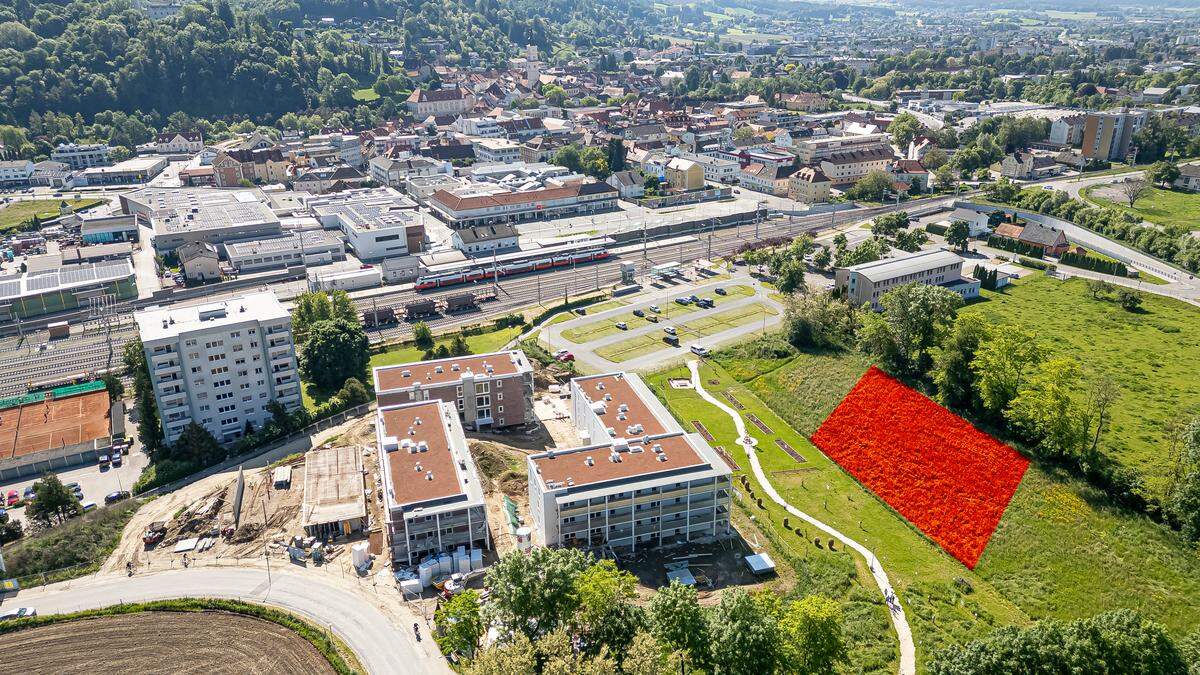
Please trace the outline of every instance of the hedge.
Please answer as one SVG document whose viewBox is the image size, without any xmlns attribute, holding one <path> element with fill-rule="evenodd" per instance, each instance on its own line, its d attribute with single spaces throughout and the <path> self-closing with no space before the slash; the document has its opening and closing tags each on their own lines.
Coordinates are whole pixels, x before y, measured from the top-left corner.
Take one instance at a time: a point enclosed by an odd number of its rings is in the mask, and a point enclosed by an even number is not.
<svg viewBox="0 0 1200 675">
<path fill-rule="evenodd" d="M 925 229 L 928 233 L 936 235 L 943 236 L 948 232 L 948 227 L 934 223 L 925 224 Z"/>
<path fill-rule="evenodd" d="M 1102 258 L 1084 253 L 1066 252 L 1061 255 L 1059 260 L 1062 264 L 1117 276 L 1125 277 L 1129 276 L 1127 266 L 1121 262 Z"/>
<path fill-rule="evenodd" d="M 989 246 L 1009 251 L 1021 255 L 1041 256 L 1044 253 L 1042 248 L 1012 238 L 994 234 L 989 237 L 987 242 Z"/>
<path fill-rule="evenodd" d="M 138 613 L 150 611 L 181 612 L 227 612 L 269 621 L 292 631 L 306 640 L 315 647 L 339 675 L 349 675 L 356 672 L 346 661 L 341 652 L 354 653 L 344 643 L 308 622 L 290 613 L 264 606 L 240 601 L 206 598 L 186 598 L 117 605 L 108 607 L 65 614 L 51 614 L 0 622 L 0 636 L 22 630 L 78 620 Z"/>
<path fill-rule="evenodd" d="M 1051 265 L 1045 261 L 1032 259 L 1027 257 L 1022 256 L 1017 259 L 1018 264 L 1031 268 L 1041 270 L 1045 270 Z"/>
</svg>

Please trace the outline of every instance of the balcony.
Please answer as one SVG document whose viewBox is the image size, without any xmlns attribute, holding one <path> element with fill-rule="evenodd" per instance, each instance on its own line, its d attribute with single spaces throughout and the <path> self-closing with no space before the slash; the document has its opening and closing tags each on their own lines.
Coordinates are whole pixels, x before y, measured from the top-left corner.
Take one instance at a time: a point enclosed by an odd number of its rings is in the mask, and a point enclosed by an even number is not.
<svg viewBox="0 0 1200 675">
<path fill-rule="evenodd" d="M 160 363 L 154 366 L 154 374 L 159 376 L 172 374 L 173 373 L 181 373 L 181 368 L 179 363 L 175 361 L 165 361 L 167 362 Z"/>
</svg>

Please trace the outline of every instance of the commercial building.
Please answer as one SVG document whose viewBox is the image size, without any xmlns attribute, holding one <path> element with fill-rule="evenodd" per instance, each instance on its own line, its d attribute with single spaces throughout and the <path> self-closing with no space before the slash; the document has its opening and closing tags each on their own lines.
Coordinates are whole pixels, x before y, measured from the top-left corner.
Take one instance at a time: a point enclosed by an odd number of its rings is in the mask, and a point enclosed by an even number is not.
<svg viewBox="0 0 1200 675">
<path fill-rule="evenodd" d="M 525 424 L 533 419 L 533 368 L 523 351 L 513 350 L 503 352 L 447 358 L 375 368 L 373 373 L 375 390 L 380 408 L 391 405 L 437 399 L 450 405 L 464 425 L 471 428 L 502 427 Z"/>
<path fill-rule="evenodd" d="M 872 134 L 841 136 L 823 136 L 812 138 L 804 138 L 795 141 L 792 148 L 801 163 L 806 164 L 812 164 L 836 154 L 854 151 L 868 151 L 882 148 L 891 149 L 887 134 L 881 133 Z"/>
<path fill-rule="evenodd" d="M 81 144 L 69 143 L 59 145 L 51 151 L 50 160 L 64 163 L 74 170 L 81 170 L 92 167 L 110 165 L 110 147 L 106 144 Z"/>
<path fill-rule="evenodd" d="M 1149 115 L 1146 111 L 1123 109 L 1109 112 L 1088 113 L 1084 121 L 1081 144 L 1081 150 L 1084 157 L 1090 160 L 1101 161 L 1124 161 L 1131 151 L 1131 142 L 1134 135 L 1145 123 Z"/>
<path fill-rule="evenodd" d="M 185 307 L 149 308 L 134 314 L 150 371 L 165 441 L 172 444 L 192 421 L 208 430 L 219 441 L 225 443 L 239 439 L 250 425 L 257 430 L 273 418 L 267 406 L 274 400 L 290 411 L 301 406 L 300 384 L 290 315 L 271 291 L 265 291 L 207 304 Z"/>
<path fill-rule="evenodd" d="M 25 186 L 29 184 L 34 173 L 34 163 L 29 160 L 6 160 L 0 162 L 0 186 L 6 187 L 19 186 Z"/>
<path fill-rule="evenodd" d="M 519 161 L 521 157 L 521 145 L 514 141 L 502 138 L 480 138 L 472 141 L 477 158 L 480 162 L 495 163 L 509 163 Z"/>
<path fill-rule="evenodd" d="M 415 202 L 393 189 L 379 188 L 350 190 L 309 199 L 308 208 L 325 229 L 336 229 L 342 232 L 351 251 L 362 260 L 378 260 L 405 255 L 422 249 L 426 231 L 426 216 L 418 210 Z"/>
<path fill-rule="evenodd" d="M 474 105 L 474 98 L 469 92 L 457 87 L 446 89 L 431 90 L 416 88 L 405 101 L 405 105 L 409 112 L 418 120 L 422 120 L 429 116 L 456 115 L 464 113 Z"/>
<path fill-rule="evenodd" d="M 313 449 L 305 454 L 304 492 L 300 515 L 301 525 L 307 535 L 324 539 L 350 535 L 365 530 L 369 521 L 365 497 L 365 480 L 360 448 L 356 446 L 337 447 Z"/>
<path fill-rule="evenodd" d="M 519 237 L 516 229 L 513 225 L 505 223 L 475 226 L 453 230 L 452 235 L 452 243 L 455 248 L 470 256 L 480 256 L 509 251 L 516 249 L 519 243 Z"/>
<path fill-rule="evenodd" d="M 515 191 L 491 185 L 481 189 L 481 183 L 453 191 L 439 190 L 430 197 L 429 205 L 435 215 L 454 228 L 509 222 L 516 222 L 582 215 L 616 208 L 619 191 L 605 183 L 590 181 L 574 181 L 551 186 Z"/>
<path fill-rule="evenodd" d="M 124 185 L 148 182 L 162 172 L 167 166 L 168 162 L 165 157 L 135 157 L 123 161 L 111 166 L 96 166 L 82 170 L 79 179 L 81 185 L 89 186 L 108 185 Z"/>
<path fill-rule="evenodd" d="M 137 293 L 134 268 L 129 259 L 91 264 L 85 264 L 0 278 L 0 322 L 83 308 L 97 302 L 108 302 L 136 297 Z"/>
<path fill-rule="evenodd" d="M 384 528 L 393 561 L 414 565 L 425 557 L 464 546 L 472 550 L 490 547 L 483 488 L 458 417 L 452 404 L 437 399 L 389 406 L 381 399 L 377 412 L 376 430 L 385 512 Z"/>
<path fill-rule="evenodd" d="M 873 309 L 881 310 L 880 298 L 889 291 L 902 285 L 913 283 L 943 286 L 961 295 L 966 299 L 978 297 L 980 285 L 978 280 L 962 276 L 963 258 L 947 250 L 941 249 L 932 249 L 909 254 L 902 257 L 887 259 L 846 267 L 835 268 L 835 285 L 855 305 L 870 304 Z"/>
<path fill-rule="evenodd" d="M 87 211 L 73 213 L 67 221 L 78 224 L 82 241 L 87 244 L 101 244 L 126 241 L 132 242 L 138 240 L 138 229 L 135 217 L 127 214 L 100 214 Z"/>
<path fill-rule="evenodd" d="M 552 450 L 527 457 L 531 516 L 543 544 L 614 549 L 624 552 L 726 536 L 730 533 L 731 468 L 699 434 L 685 432 L 637 376 L 621 372 L 573 379 L 570 385 L 572 418 L 583 445 L 569 450 Z"/>
<path fill-rule="evenodd" d="M 344 242 L 337 235 L 321 230 L 309 230 L 276 237 L 224 243 L 225 255 L 231 265 L 240 273 L 245 273 L 284 268 L 297 265 L 319 266 L 346 259 Z"/>
<path fill-rule="evenodd" d="M 168 252 L 189 241 L 205 241 L 216 245 L 231 240 L 279 236 L 282 232 L 280 220 L 267 205 L 263 193 L 257 189 L 225 190 L 206 188 L 146 188 L 125 194 L 120 197 L 123 213 L 137 216 L 140 222 L 148 222 L 153 227 L 153 247 L 160 253 Z"/>
</svg>

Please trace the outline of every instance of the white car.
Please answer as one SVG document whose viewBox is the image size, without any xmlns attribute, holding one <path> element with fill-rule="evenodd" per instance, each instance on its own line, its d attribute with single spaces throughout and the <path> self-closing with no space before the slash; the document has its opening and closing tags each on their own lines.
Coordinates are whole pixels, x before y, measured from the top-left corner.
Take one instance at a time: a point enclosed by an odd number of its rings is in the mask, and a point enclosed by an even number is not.
<svg viewBox="0 0 1200 675">
<path fill-rule="evenodd" d="M 615 325 L 618 329 L 623 330 L 627 330 L 628 326 L 626 322 L 617 322 Z"/>
<path fill-rule="evenodd" d="M 561 349 L 556 351 L 552 354 L 553 358 L 558 359 L 569 352 L 565 349 Z"/>
<path fill-rule="evenodd" d="M 663 328 L 664 332 L 665 333 L 669 335 L 676 335 L 676 329 L 671 326 L 667 326 Z"/>
<path fill-rule="evenodd" d="M 16 608 L 12 608 L 0 614 L 0 621 L 10 620 L 24 618 L 33 617 L 37 615 L 36 609 L 28 607 L 20 607 Z"/>
<path fill-rule="evenodd" d="M 703 357 L 708 355 L 709 351 L 708 349 L 698 344 L 691 344 L 690 349 L 693 353 Z"/>
</svg>

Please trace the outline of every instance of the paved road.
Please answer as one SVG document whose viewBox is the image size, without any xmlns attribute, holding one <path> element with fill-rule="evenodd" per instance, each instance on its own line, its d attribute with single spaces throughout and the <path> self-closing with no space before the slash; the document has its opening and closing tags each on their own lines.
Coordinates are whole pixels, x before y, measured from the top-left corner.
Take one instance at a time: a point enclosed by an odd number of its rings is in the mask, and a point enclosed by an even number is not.
<svg viewBox="0 0 1200 675">
<path fill-rule="evenodd" d="M 786 509 L 790 514 L 802 519 L 837 539 L 860 554 L 868 563 L 874 578 L 889 608 L 893 626 L 898 638 L 900 649 L 899 675 L 916 675 L 915 648 L 910 627 L 903 608 L 894 592 L 883 566 L 870 550 L 832 527 L 789 504 L 774 488 L 762 468 L 750 436 L 740 415 L 706 391 L 699 373 L 698 362 L 693 360 L 688 362 L 693 386 L 703 399 L 722 410 L 733 419 L 739 436 L 739 443 L 744 447 L 757 480 L 771 499 Z"/>
<path fill-rule="evenodd" d="M 60 613 L 103 607 L 126 602 L 138 602 L 186 597 L 210 597 L 239 599 L 278 607 L 295 613 L 331 630 L 346 642 L 369 672 L 382 674 L 405 673 L 452 673 L 425 631 L 421 632 L 424 639 L 419 645 L 413 639 L 411 627 L 397 626 L 373 605 L 355 593 L 334 586 L 310 575 L 297 574 L 274 566 L 269 584 L 265 570 L 240 568 L 205 568 L 169 571 L 126 578 L 88 578 L 22 591 L 16 600 L 22 606 L 33 606 L 40 614 Z"/>
</svg>

